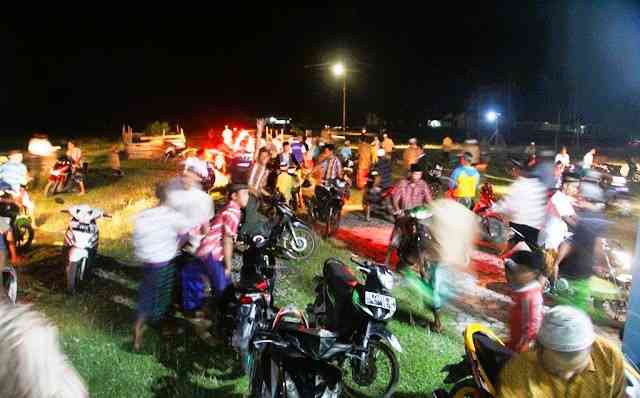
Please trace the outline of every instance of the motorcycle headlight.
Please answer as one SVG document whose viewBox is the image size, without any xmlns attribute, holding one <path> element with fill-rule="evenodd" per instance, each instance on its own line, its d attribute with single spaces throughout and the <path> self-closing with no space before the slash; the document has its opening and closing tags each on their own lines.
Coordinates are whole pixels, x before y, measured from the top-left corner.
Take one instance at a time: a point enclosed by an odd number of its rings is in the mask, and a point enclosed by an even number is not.
<svg viewBox="0 0 640 398">
<path fill-rule="evenodd" d="M 631 269 L 632 257 L 629 253 L 622 250 L 617 249 L 613 249 L 611 252 L 614 258 L 615 263 L 625 270 L 629 270 Z"/>
<path fill-rule="evenodd" d="M 378 279 L 382 286 L 389 291 L 393 289 L 394 285 L 394 280 L 393 275 L 390 271 L 386 270 L 382 270 L 377 273 Z"/>
</svg>

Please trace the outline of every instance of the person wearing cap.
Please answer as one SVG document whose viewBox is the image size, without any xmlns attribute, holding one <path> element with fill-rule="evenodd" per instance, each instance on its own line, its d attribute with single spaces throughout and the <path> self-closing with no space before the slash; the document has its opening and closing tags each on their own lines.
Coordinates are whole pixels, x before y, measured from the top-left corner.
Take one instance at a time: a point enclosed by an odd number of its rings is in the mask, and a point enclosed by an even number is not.
<svg viewBox="0 0 640 398">
<path fill-rule="evenodd" d="M 604 338 L 596 335 L 591 321 L 585 313 L 574 308 L 560 305 L 548 311 L 545 315 L 537 337 L 537 344 L 534 350 L 517 354 L 508 361 L 500 373 L 499 378 L 497 398 L 543 397 L 554 398 L 611 397 L 625 397 L 626 384 L 624 358 L 620 350 Z"/>
<path fill-rule="evenodd" d="M 382 147 L 387 155 L 391 158 L 392 156 L 393 150 L 394 148 L 394 144 L 393 140 L 389 137 L 388 133 L 383 133 L 382 138 L 383 136 Z"/>
<path fill-rule="evenodd" d="M 453 198 L 468 208 L 472 208 L 476 193 L 480 180 L 480 175 L 475 167 L 471 166 L 472 154 L 468 152 L 464 152 L 460 157 L 460 164 L 452 173 L 450 177 L 449 188 L 453 194 Z"/>
<path fill-rule="evenodd" d="M 360 139 L 360 142 L 357 148 L 358 154 L 357 168 L 356 181 L 356 187 L 359 189 L 363 189 L 366 185 L 368 174 L 372 164 L 371 147 L 367 141 L 366 136 L 362 136 Z"/>
<path fill-rule="evenodd" d="M 580 183 L 577 203 L 578 217 L 573 235 L 562 243 L 558 249 L 558 254 L 554 264 L 554 269 L 568 281 L 571 288 L 562 295 L 559 300 L 587 311 L 591 311 L 590 302 L 591 291 L 589 280 L 593 274 L 596 264 L 606 261 L 604 250 L 604 237 L 611 222 L 606 220 L 604 212 L 605 206 L 605 198 L 604 193 L 598 182 L 592 180 L 588 177 L 583 179 Z"/>
<path fill-rule="evenodd" d="M 543 303 L 542 286 L 538 279 L 544 268 L 542 256 L 535 252 L 521 250 L 514 253 L 505 260 L 505 272 L 510 291 L 510 295 L 513 302 L 510 308 L 509 325 L 510 334 L 507 348 L 515 352 L 529 351 L 530 345 L 534 342 L 541 324 L 543 313 Z"/>
<path fill-rule="evenodd" d="M 205 236 L 202 240 L 196 254 L 204 264 L 208 278 L 218 304 L 218 315 L 222 317 L 224 305 L 224 298 L 231 283 L 231 275 L 234 246 L 237 237 L 242 215 L 242 210 L 246 207 L 249 200 L 249 186 L 242 184 L 233 184 L 228 187 L 228 203 L 212 220 Z"/>
<path fill-rule="evenodd" d="M 414 164 L 423 153 L 423 150 L 418 145 L 416 137 L 409 140 L 409 147 L 404 150 L 403 157 L 403 163 L 405 170 L 409 171 L 412 164 Z"/>
<path fill-rule="evenodd" d="M 393 194 L 392 203 L 394 216 L 400 216 L 407 210 L 420 206 L 428 204 L 432 201 L 431 193 L 428 185 L 422 178 L 422 171 L 417 164 L 413 164 L 411 167 L 409 176 L 396 184 Z"/>
</svg>

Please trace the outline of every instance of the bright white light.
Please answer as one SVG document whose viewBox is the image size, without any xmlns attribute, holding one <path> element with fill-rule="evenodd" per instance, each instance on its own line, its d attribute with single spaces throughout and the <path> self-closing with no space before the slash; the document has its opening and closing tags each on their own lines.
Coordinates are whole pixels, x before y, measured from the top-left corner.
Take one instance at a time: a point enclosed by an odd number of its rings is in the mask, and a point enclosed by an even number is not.
<svg viewBox="0 0 640 398">
<path fill-rule="evenodd" d="M 443 125 L 442 124 L 439 120 L 430 120 L 428 123 L 428 125 L 432 128 L 439 128 Z"/>
<path fill-rule="evenodd" d="M 486 119 L 490 122 L 495 122 L 498 118 L 500 115 L 501 114 L 494 112 L 496 111 L 488 111 L 486 115 Z"/>
<path fill-rule="evenodd" d="M 342 63 L 336 63 L 332 68 L 333 74 L 336 76 L 341 76 L 343 75 L 345 71 L 344 67 Z"/>
</svg>

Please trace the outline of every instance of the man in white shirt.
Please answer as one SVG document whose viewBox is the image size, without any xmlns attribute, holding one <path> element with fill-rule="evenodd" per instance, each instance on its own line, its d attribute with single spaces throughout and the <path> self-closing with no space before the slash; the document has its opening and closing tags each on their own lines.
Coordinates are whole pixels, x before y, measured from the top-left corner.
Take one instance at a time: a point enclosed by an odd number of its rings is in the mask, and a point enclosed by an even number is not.
<svg viewBox="0 0 640 398">
<path fill-rule="evenodd" d="M 573 207 L 573 199 L 570 195 L 577 181 L 565 178 L 563 181 L 561 190 L 557 190 L 552 196 L 546 208 L 546 220 L 544 226 L 540 232 L 538 243 L 543 249 L 550 250 L 557 250 L 561 243 L 568 237 L 569 231 L 569 225 L 575 225 L 576 219 L 576 213 Z"/>
<path fill-rule="evenodd" d="M 591 150 L 584 155 L 582 167 L 585 169 L 589 169 L 593 166 L 594 157 L 596 154 L 596 150 L 597 149 L 593 148 Z"/>
<path fill-rule="evenodd" d="M 565 146 L 564 145 L 561 149 L 560 153 L 556 155 L 554 163 L 560 162 L 564 168 L 566 168 L 570 166 L 570 157 Z"/>
</svg>

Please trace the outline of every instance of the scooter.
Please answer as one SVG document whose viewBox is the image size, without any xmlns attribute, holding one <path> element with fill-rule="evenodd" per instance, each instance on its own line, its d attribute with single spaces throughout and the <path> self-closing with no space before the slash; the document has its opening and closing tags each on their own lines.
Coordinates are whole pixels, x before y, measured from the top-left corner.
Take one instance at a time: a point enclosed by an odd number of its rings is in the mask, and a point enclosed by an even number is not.
<svg viewBox="0 0 640 398">
<path fill-rule="evenodd" d="M 493 205 L 498 201 L 493 190 L 493 184 L 486 182 L 481 186 L 479 200 L 475 203 L 472 210 L 480 219 L 480 245 L 492 248 L 501 253 L 506 249 L 507 243 L 512 236 L 513 232 L 506 221 L 503 216 L 491 210 Z"/>
<path fill-rule="evenodd" d="M 71 218 L 65 234 L 64 243 L 64 251 L 66 258 L 67 291 L 73 294 L 84 280 L 87 272 L 94 264 L 97 256 L 97 250 L 99 242 L 99 229 L 96 221 L 101 218 L 110 218 L 110 216 L 104 213 L 101 209 L 93 208 L 88 205 L 75 205 L 61 212 L 67 213 Z"/>
<path fill-rule="evenodd" d="M 73 171 L 72 167 L 73 165 L 71 160 L 66 156 L 60 156 L 50 171 L 50 174 L 48 178 L 48 182 L 44 189 L 44 196 L 49 197 L 59 193 L 68 192 L 72 190 L 75 184 L 72 177 Z"/>
<path fill-rule="evenodd" d="M 502 340 L 488 328 L 480 324 L 470 324 L 465 329 L 463 333 L 465 348 L 465 353 L 461 362 L 445 366 L 442 371 L 447 373 L 443 383 L 454 384 L 453 388 L 448 392 L 440 388 L 432 393 L 433 398 L 496 397 L 499 373 L 507 362 L 513 356 L 513 352 L 506 348 Z M 629 361 L 625 359 L 625 376 L 628 386 L 639 388 L 640 384 L 640 375 L 637 370 Z"/>
<path fill-rule="evenodd" d="M 394 284 L 393 272 L 385 265 L 361 260 L 352 256 L 352 261 L 365 276 L 365 282 L 361 284 L 345 264 L 336 259 L 331 258 L 325 261 L 323 275 L 315 278 L 316 288 L 316 300 L 307 309 L 312 326 L 325 328 L 335 333 L 339 341 L 353 345 L 358 348 L 348 361 L 353 384 L 346 386 L 358 395 L 360 389 L 366 389 L 375 384 L 377 388 L 375 396 L 388 397 L 392 396 L 399 380 L 399 364 L 394 351 L 403 352 L 400 344 L 395 336 L 387 330 L 386 324 L 396 312 L 396 299 L 389 294 Z M 376 381 L 380 377 L 386 377 L 382 382 Z"/>
</svg>

